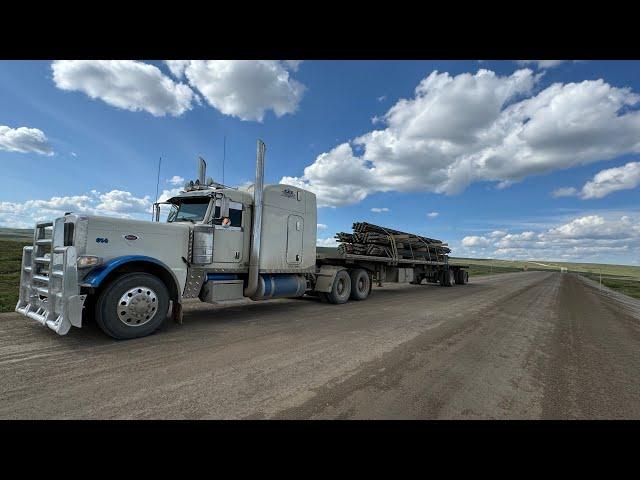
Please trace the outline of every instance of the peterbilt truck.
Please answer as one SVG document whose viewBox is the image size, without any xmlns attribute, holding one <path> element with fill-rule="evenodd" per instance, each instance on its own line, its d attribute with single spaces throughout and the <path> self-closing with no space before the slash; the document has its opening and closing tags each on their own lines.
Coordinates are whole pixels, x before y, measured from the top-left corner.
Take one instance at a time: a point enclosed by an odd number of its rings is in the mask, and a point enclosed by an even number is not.
<svg viewBox="0 0 640 480">
<path fill-rule="evenodd" d="M 206 164 L 201 158 L 197 180 L 188 182 L 179 195 L 154 204 L 152 221 L 146 221 L 69 213 L 50 222 L 39 222 L 35 225 L 33 246 L 24 246 L 17 312 L 50 328 L 62 336 L 92 317 L 105 333 L 117 339 L 128 339 L 150 335 L 169 317 L 182 324 L 182 304 L 185 299 L 198 298 L 205 303 L 224 304 L 246 298 L 256 301 L 309 295 L 329 304 L 343 304 L 350 300 L 366 300 L 375 282 L 389 281 L 419 283 L 423 280 L 437 282 L 444 286 L 467 282 L 469 273 L 449 264 L 446 256 L 429 260 L 402 259 L 340 253 L 336 248 L 316 248 L 317 213 L 315 193 L 295 186 L 282 184 L 264 185 L 264 142 L 258 141 L 255 184 L 245 188 L 230 188 L 205 178 Z M 160 222 L 161 208 L 170 208 L 165 222 Z"/>
</svg>

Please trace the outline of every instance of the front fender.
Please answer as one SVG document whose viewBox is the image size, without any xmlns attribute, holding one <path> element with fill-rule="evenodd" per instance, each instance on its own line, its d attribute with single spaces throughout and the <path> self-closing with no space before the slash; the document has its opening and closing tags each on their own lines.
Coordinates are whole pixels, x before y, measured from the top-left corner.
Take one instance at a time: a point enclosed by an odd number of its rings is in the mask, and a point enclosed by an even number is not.
<svg viewBox="0 0 640 480">
<path fill-rule="evenodd" d="M 179 285 L 178 281 L 173 271 L 164 263 L 152 257 L 140 255 L 128 255 L 126 256 L 116 257 L 109 260 L 105 263 L 95 268 L 86 274 L 80 285 L 81 287 L 92 288 L 98 288 L 101 284 L 109 275 L 112 272 L 118 268 L 129 263 L 147 263 L 154 264 L 163 268 L 166 272 L 170 274 L 177 288 Z"/>
</svg>

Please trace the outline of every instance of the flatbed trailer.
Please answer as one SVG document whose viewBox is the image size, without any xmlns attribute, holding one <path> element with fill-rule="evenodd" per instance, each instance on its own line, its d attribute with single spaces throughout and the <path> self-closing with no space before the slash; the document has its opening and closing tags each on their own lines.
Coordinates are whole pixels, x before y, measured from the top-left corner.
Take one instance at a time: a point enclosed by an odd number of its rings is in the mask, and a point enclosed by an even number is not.
<svg viewBox="0 0 640 480">
<path fill-rule="evenodd" d="M 334 293 L 339 283 L 337 276 L 339 271 L 345 271 L 351 280 L 351 291 L 350 300 L 365 300 L 370 293 L 373 282 L 382 287 L 384 282 L 417 284 L 428 283 L 438 283 L 442 286 L 464 285 L 468 283 L 468 265 L 450 265 L 446 256 L 444 261 L 423 260 L 412 258 L 385 257 L 342 253 L 337 248 L 329 247 L 316 247 L 316 261 L 318 268 L 316 279 L 308 294 L 314 295 L 319 292 L 328 295 L 328 303 L 343 303 L 350 298 L 344 299 Z"/>
</svg>

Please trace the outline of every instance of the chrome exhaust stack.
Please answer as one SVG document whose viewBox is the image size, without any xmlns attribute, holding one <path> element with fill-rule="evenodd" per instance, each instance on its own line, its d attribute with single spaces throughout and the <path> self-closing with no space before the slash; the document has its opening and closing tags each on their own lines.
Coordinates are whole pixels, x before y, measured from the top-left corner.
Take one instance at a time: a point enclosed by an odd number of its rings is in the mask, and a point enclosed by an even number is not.
<svg viewBox="0 0 640 480">
<path fill-rule="evenodd" d="M 200 187 L 205 185 L 206 166 L 206 162 L 202 157 L 198 157 L 198 179 Z"/>
<path fill-rule="evenodd" d="M 263 207 L 264 171 L 264 160 L 266 147 L 263 141 L 258 140 L 257 145 L 256 176 L 253 195 L 254 195 L 253 215 L 252 224 L 253 228 L 252 233 L 248 283 L 244 291 L 245 296 L 251 298 L 255 297 L 258 289 L 259 281 L 260 248 L 261 242 L 262 219 Z"/>
</svg>

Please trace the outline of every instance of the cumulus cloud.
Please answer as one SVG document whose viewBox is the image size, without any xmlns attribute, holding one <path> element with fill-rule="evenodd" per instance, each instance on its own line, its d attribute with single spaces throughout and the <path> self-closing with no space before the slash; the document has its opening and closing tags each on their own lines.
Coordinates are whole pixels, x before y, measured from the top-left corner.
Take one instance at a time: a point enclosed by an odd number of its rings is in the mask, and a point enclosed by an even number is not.
<svg viewBox="0 0 640 480">
<path fill-rule="evenodd" d="M 262 121 L 267 111 L 272 110 L 277 117 L 295 112 L 305 90 L 305 86 L 290 76 L 290 71 L 296 72 L 300 61 L 206 60 L 171 60 L 166 62 L 169 69 L 176 78 L 186 78 L 190 85 L 198 91 L 210 105 L 224 114 L 234 116 L 243 120 Z"/>
<path fill-rule="evenodd" d="M 329 227 L 325 224 L 319 223 L 317 225 L 317 230 L 325 230 Z"/>
<path fill-rule="evenodd" d="M 36 153 L 44 155 L 53 155 L 53 151 L 45 134 L 40 130 L 36 128 L 20 127 L 15 129 L 7 126 L 0 125 L 0 150 L 4 150 L 13 152 L 28 153 Z"/>
<path fill-rule="evenodd" d="M 427 217 L 431 218 L 435 218 L 439 216 L 439 212 L 433 211 L 429 213 L 428 212 Z"/>
<path fill-rule="evenodd" d="M 81 195 L 55 196 L 47 200 L 39 199 L 28 200 L 23 202 L 0 202 L 0 225 L 10 227 L 18 228 L 22 227 L 27 228 L 33 227 L 36 221 L 56 218 L 68 212 L 129 218 L 141 218 L 148 219 L 147 214 L 151 212 L 152 202 L 148 196 L 138 197 L 128 191 L 114 190 L 104 193 L 93 190 L 89 192 Z"/>
<path fill-rule="evenodd" d="M 101 210 L 120 213 L 134 213 L 148 212 L 151 207 L 152 203 L 149 196 L 145 196 L 142 198 L 136 197 L 130 192 L 119 190 L 113 190 L 99 196 L 101 202 L 96 207 L 97 210 Z"/>
<path fill-rule="evenodd" d="M 178 187 L 176 188 L 163 190 L 158 199 L 158 202 L 163 202 L 175 196 L 179 195 L 182 190 L 182 188 Z"/>
<path fill-rule="evenodd" d="M 630 162 L 623 166 L 604 170 L 596 174 L 592 180 L 587 182 L 582 188 L 581 197 L 585 199 L 601 198 L 611 193 L 616 191 L 636 188 L 640 183 L 640 162 Z"/>
<path fill-rule="evenodd" d="M 622 166 L 603 170 L 598 173 L 579 190 L 573 187 L 565 187 L 555 190 L 551 195 L 555 197 L 559 197 L 578 196 L 583 199 L 597 199 L 602 198 L 616 191 L 623 190 L 633 189 L 640 185 L 640 162 L 630 162 Z"/>
<path fill-rule="evenodd" d="M 540 69 L 547 69 L 555 67 L 567 61 L 568 60 L 519 60 L 515 62 L 519 64 L 519 65 L 524 66 L 531 64 L 536 65 Z"/>
<path fill-rule="evenodd" d="M 503 189 L 529 176 L 614 158 L 622 154 L 640 151 L 640 113 L 637 109 L 640 97 L 627 88 L 616 88 L 600 80 L 591 80 L 578 83 L 555 83 L 536 93 L 533 89 L 540 77 L 527 68 L 506 76 L 500 76 L 489 70 L 480 69 L 475 75 L 466 73 L 455 76 L 435 71 L 417 85 L 414 98 L 398 100 L 383 117 L 386 128 L 371 131 L 321 154 L 297 177 L 284 177 L 281 181 L 315 191 L 320 206 L 336 206 L 357 203 L 372 193 L 390 191 L 413 192 L 423 191 L 450 194 L 458 193 L 474 182 L 496 181 Z"/>
<path fill-rule="evenodd" d="M 466 247 L 485 247 L 490 245 L 490 240 L 482 236 L 465 236 L 462 240 L 462 245 Z"/>
<path fill-rule="evenodd" d="M 53 79 L 58 88 L 68 91 L 81 91 L 93 99 L 100 99 L 112 106 L 132 111 L 146 111 L 155 116 L 173 115 L 178 116 L 191 109 L 194 98 L 193 91 L 186 84 L 176 82 L 161 72 L 156 66 L 142 62 L 130 60 L 60 60 L 52 62 Z"/>
<path fill-rule="evenodd" d="M 173 185 L 184 185 L 185 181 L 186 180 L 182 177 L 177 175 L 174 175 L 174 176 L 167 180 L 167 182 L 172 184 Z"/>
<path fill-rule="evenodd" d="M 456 254 L 460 255 L 469 254 L 472 247 L 475 254 L 486 257 L 528 259 L 573 259 L 598 260 L 604 255 L 607 259 L 637 257 L 640 253 L 640 219 L 625 215 L 619 217 L 598 215 L 581 216 L 540 231 L 527 231 L 512 233 L 504 231 L 495 231 L 488 235 L 464 237 L 461 242 L 462 247 Z"/>
<path fill-rule="evenodd" d="M 370 208 L 371 212 L 378 213 L 389 212 L 390 210 L 389 208 L 385 207 L 380 208 L 376 207 Z"/>
<path fill-rule="evenodd" d="M 552 196 L 556 198 L 565 197 L 576 196 L 578 193 L 577 189 L 573 187 L 563 187 L 557 189 L 552 192 Z"/>
<path fill-rule="evenodd" d="M 331 238 L 327 238 L 321 239 L 323 238 L 317 238 L 317 240 L 316 245 L 322 247 L 335 247 L 339 246 L 337 240 L 333 237 L 329 237 Z"/>
</svg>

